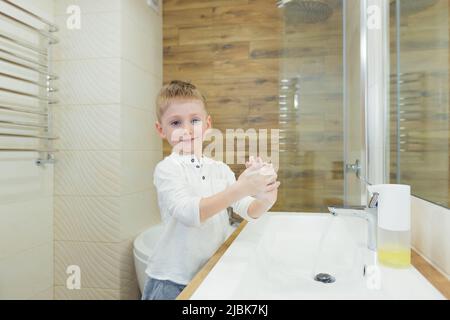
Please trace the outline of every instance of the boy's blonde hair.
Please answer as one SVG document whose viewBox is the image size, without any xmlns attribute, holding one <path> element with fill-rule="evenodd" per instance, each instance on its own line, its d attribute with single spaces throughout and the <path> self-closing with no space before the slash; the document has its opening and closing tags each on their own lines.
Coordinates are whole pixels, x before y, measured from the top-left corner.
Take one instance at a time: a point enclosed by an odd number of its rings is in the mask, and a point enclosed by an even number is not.
<svg viewBox="0 0 450 320">
<path fill-rule="evenodd" d="M 156 101 L 156 114 L 158 121 L 161 121 L 161 117 L 167 109 L 170 104 L 175 101 L 184 100 L 200 100 L 203 104 L 206 110 L 206 98 L 202 94 L 197 88 L 196 86 L 188 82 L 178 80 L 174 80 L 169 83 L 163 86 L 158 95 Z"/>
</svg>

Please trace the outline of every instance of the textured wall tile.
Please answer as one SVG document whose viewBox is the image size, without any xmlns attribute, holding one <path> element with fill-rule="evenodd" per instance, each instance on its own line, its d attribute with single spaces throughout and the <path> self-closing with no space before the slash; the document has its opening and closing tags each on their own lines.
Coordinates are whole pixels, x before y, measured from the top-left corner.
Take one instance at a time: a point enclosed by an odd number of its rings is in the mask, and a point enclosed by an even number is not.
<svg viewBox="0 0 450 320">
<path fill-rule="evenodd" d="M 132 1 L 122 0 L 122 6 L 121 10 L 122 14 L 124 20 L 130 20 L 144 28 L 147 28 L 153 25 L 157 25 L 162 26 L 162 11 L 158 13 L 149 7 L 146 0 L 136 0 Z M 162 1 L 160 1 L 161 7 L 162 9 Z"/>
<path fill-rule="evenodd" d="M 101 151 L 97 152 L 91 151 L 79 151 L 73 152 L 65 151 L 59 153 L 57 158 L 58 164 L 55 168 L 55 195 L 118 195 L 120 191 L 120 152 L 113 152 Z"/>
<path fill-rule="evenodd" d="M 54 62 L 55 70 L 60 79 L 55 84 L 59 88 L 58 97 L 62 105 L 95 104 L 116 104 L 120 102 L 120 97 L 121 93 L 120 88 L 120 59 L 116 58 L 100 59 L 77 60 L 63 61 Z"/>
<path fill-rule="evenodd" d="M 121 66 L 121 101 L 123 105 L 139 108 L 143 108 L 153 113 L 155 109 L 155 101 L 157 94 L 161 88 L 162 82 L 161 78 L 158 78 L 127 60 L 123 59 Z"/>
<path fill-rule="evenodd" d="M 120 29 L 121 21 L 119 12 L 110 12 L 106 13 L 97 13 L 83 14 L 81 17 L 81 29 L 69 30 L 66 26 L 67 16 L 57 16 L 56 23 L 60 28 L 58 35 L 60 42 L 54 48 L 54 60 L 88 59 L 97 58 L 120 57 L 120 43 L 121 37 Z"/>
<path fill-rule="evenodd" d="M 112 12 L 120 11 L 121 7 L 121 0 L 94 0 L 96 1 L 88 0 L 56 0 L 55 3 L 55 15 L 67 15 L 67 8 L 71 5 L 76 5 L 80 7 L 82 14 L 87 13 Z"/>
<path fill-rule="evenodd" d="M 95 288 L 120 289 L 120 250 L 119 243 L 82 242 L 64 241 L 55 241 L 55 285 L 66 285 L 67 276 L 66 271 L 67 267 L 71 265 L 76 265 L 80 267 L 81 273 L 81 288 Z"/>
<path fill-rule="evenodd" d="M 54 202 L 55 214 L 55 240 L 88 241 L 114 242 L 118 240 L 120 227 L 120 198 L 116 197 L 56 196 Z"/>
<path fill-rule="evenodd" d="M 78 106 L 66 107 L 62 106 L 55 109 L 54 127 L 56 134 L 59 138 L 55 143 L 55 147 L 59 150 L 116 150 L 120 149 L 120 132 L 121 114 L 119 105 L 101 106 L 96 105 L 94 106 Z"/>
<path fill-rule="evenodd" d="M 89 288 L 83 288 L 79 290 L 70 290 L 63 286 L 55 286 L 55 300 L 120 300 L 120 294 L 119 290 L 115 289 Z"/>
<path fill-rule="evenodd" d="M 121 196 L 120 199 L 121 206 L 120 221 L 120 234 L 122 240 L 129 239 L 133 239 L 140 233 L 151 226 L 157 224 L 161 221 L 159 209 L 157 201 L 156 191 L 152 188 L 144 191 Z"/>
<path fill-rule="evenodd" d="M 153 172 L 156 165 L 161 159 L 161 152 L 151 151 L 122 151 L 121 154 L 121 195 L 133 193 L 149 189 L 153 187 Z"/>
<path fill-rule="evenodd" d="M 147 25 L 143 26 L 135 22 L 133 19 L 122 19 L 122 41 L 121 45 L 122 57 L 158 78 L 162 78 L 162 56 L 163 52 L 162 43 L 162 25 L 156 20 L 149 20 Z"/>
<path fill-rule="evenodd" d="M 122 150 L 162 150 L 162 141 L 156 132 L 155 125 L 156 117 L 154 112 L 126 106 L 121 106 L 121 128 Z"/>
</svg>

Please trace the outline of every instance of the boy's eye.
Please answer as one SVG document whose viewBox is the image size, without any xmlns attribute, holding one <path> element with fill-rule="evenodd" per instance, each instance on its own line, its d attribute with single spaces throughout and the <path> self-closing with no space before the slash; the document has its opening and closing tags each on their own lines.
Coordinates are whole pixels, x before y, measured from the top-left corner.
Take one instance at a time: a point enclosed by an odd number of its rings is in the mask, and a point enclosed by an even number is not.
<svg viewBox="0 0 450 320">
<path fill-rule="evenodd" d="M 199 119 L 193 119 L 192 122 L 192 124 L 198 124 L 202 121 Z"/>
<path fill-rule="evenodd" d="M 180 121 L 176 120 L 177 121 L 173 121 L 169 124 L 172 126 L 179 126 L 180 125 Z"/>
</svg>

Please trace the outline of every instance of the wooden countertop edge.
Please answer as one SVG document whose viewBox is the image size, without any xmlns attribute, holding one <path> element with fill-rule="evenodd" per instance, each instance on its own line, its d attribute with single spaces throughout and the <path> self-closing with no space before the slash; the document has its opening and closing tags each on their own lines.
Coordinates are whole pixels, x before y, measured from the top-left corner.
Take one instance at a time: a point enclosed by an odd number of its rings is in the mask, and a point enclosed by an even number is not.
<svg viewBox="0 0 450 320">
<path fill-rule="evenodd" d="M 195 276 L 192 280 L 178 296 L 176 300 L 187 300 L 191 298 L 191 297 L 201 284 L 209 273 L 217 263 L 226 251 L 241 232 L 247 224 L 247 221 L 242 221 L 238 227 L 219 248 L 214 254 L 202 268 Z"/>
<path fill-rule="evenodd" d="M 418 253 L 414 250 L 411 250 L 412 254 L 411 255 L 411 261 L 413 266 L 447 299 L 450 300 L 450 280 L 428 262 Z"/>
<path fill-rule="evenodd" d="M 176 299 L 179 300 L 189 300 L 202 283 L 207 276 L 233 242 L 242 231 L 247 224 L 244 220 L 239 226 L 219 248 L 185 288 Z M 416 251 L 412 250 L 412 264 L 430 283 L 448 299 L 450 300 L 450 281 L 435 268 L 423 258 Z"/>
</svg>

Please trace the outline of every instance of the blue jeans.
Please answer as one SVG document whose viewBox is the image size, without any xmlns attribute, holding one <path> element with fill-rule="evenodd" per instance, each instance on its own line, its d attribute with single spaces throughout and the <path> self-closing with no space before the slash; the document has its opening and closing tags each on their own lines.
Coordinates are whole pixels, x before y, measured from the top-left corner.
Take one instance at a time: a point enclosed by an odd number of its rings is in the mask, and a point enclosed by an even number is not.
<svg viewBox="0 0 450 320">
<path fill-rule="evenodd" d="M 176 298 L 181 292 L 185 287 L 185 285 L 178 284 L 169 280 L 160 280 L 147 277 L 144 287 L 144 291 L 141 298 L 143 300 L 175 300 Z"/>
</svg>

